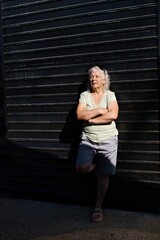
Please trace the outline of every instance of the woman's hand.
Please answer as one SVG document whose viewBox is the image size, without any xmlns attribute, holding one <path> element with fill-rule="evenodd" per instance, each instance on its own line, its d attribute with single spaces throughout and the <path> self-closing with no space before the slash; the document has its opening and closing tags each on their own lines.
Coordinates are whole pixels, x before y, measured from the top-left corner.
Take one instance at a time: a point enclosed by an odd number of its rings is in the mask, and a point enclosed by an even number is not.
<svg viewBox="0 0 160 240">
<path fill-rule="evenodd" d="M 100 116 L 101 116 L 107 113 L 108 111 L 108 109 L 106 108 L 99 108 L 98 111 Z M 94 122 L 94 118 L 92 118 L 87 121 L 91 124 L 95 123 Z M 95 118 L 96 118 L 96 117 L 95 116 Z"/>
<path fill-rule="evenodd" d="M 108 109 L 106 108 L 101 108 L 97 109 L 99 110 L 99 115 L 103 115 L 107 113 L 108 111 Z"/>
</svg>

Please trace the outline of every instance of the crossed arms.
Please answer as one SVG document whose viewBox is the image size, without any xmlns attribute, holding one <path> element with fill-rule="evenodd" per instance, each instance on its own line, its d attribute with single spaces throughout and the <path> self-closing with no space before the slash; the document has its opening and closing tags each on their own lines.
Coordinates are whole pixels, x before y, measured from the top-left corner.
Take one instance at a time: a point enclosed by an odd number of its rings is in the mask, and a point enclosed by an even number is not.
<svg viewBox="0 0 160 240">
<path fill-rule="evenodd" d="M 77 109 L 77 119 L 79 120 L 83 120 L 88 122 L 92 124 L 103 124 L 108 123 L 117 119 L 119 110 L 118 103 L 115 101 L 108 103 L 108 108 L 100 108 L 89 110 L 86 109 L 86 104 L 84 103 L 79 103 Z"/>
</svg>

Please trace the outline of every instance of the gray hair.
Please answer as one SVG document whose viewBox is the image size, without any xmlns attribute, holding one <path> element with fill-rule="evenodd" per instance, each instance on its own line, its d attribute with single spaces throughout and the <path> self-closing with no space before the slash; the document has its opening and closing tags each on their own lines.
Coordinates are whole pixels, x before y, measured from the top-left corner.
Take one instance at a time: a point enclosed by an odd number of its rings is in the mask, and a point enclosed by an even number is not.
<svg viewBox="0 0 160 240">
<path fill-rule="evenodd" d="M 97 66 L 94 66 L 90 68 L 88 72 L 89 76 L 94 69 L 95 69 L 99 71 L 104 77 L 105 82 L 104 86 L 104 90 L 108 90 L 110 86 L 110 77 L 107 70 L 103 68 L 102 70 L 101 68 Z"/>
</svg>

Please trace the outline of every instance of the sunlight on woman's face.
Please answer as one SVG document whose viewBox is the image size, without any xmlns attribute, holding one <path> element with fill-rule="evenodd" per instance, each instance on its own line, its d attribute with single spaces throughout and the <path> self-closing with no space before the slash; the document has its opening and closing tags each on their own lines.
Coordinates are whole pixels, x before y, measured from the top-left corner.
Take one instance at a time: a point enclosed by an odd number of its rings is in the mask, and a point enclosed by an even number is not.
<svg viewBox="0 0 160 240">
<path fill-rule="evenodd" d="M 102 73 L 97 69 L 93 69 L 90 74 L 89 77 L 91 88 L 95 89 L 99 88 L 103 88 L 103 86 L 105 83 L 104 77 Z"/>
</svg>

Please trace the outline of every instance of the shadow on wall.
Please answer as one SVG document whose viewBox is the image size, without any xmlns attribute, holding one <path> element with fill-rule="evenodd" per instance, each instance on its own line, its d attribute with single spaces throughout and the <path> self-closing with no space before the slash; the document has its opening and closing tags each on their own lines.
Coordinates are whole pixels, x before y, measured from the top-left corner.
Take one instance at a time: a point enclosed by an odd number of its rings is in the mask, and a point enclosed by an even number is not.
<svg viewBox="0 0 160 240">
<path fill-rule="evenodd" d="M 73 161 L 75 160 L 77 153 L 80 140 L 80 138 L 82 130 L 83 122 L 77 120 L 76 114 L 76 110 L 77 106 L 74 106 L 70 111 L 68 115 L 67 116 L 65 124 L 60 135 L 60 142 L 63 143 L 69 143 L 70 145 L 70 147 L 68 155 L 68 159 L 72 160 Z"/>
<path fill-rule="evenodd" d="M 90 202 L 94 193 L 93 188 L 90 188 L 90 183 L 87 176 L 80 177 L 75 171 L 75 156 L 76 158 L 82 127 L 82 122 L 77 120 L 76 115 L 76 106 L 73 106 L 68 115 L 64 126 L 60 136 L 60 143 L 68 143 L 69 147 L 68 151 L 69 151 L 67 159 L 59 158 L 56 154 L 30 148 L 7 141 L 0 141 L 0 188 L 1 194 L 11 194 L 14 196 L 23 196 L 29 198 L 37 198 L 62 202 L 84 203 L 85 205 Z M 79 93 L 84 92 L 84 86 L 80 86 Z"/>
<path fill-rule="evenodd" d="M 70 148 L 68 156 L 68 159 L 74 162 L 76 158 L 79 144 L 82 130 L 83 125 L 83 121 L 81 121 L 77 120 L 76 111 L 78 103 L 79 98 L 81 93 L 87 89 L 87 82 L 86 80 L 82 83 L 83 84 L 79 86 L 78 91 L 77 103 L 75 107 L 74 105 L 71 110 L 69 112 L 66 119 L 64 126 L 60 135 L 60 142 L 62 143 L 66 143 L 70 144 Z"/>
</svg>

